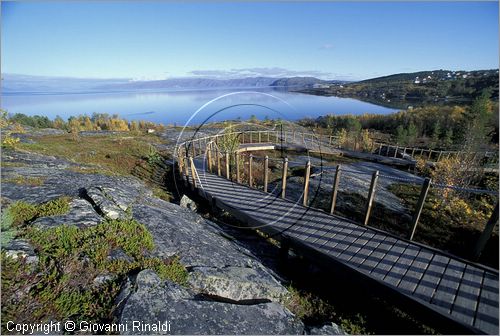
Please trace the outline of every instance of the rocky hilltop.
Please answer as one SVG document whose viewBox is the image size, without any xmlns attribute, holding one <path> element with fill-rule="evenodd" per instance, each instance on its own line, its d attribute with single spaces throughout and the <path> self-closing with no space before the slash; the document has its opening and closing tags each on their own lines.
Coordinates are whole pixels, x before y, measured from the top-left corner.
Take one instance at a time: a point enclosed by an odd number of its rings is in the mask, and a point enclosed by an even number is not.
<svg viewBox="0 0 500 336">
<path fill-rule="evenodd" d="M 87 286 L 92 286 L 103 293 L 107 293 L 104 289 L 112 282 L 114 290 L 107 298 L 113 302 L 104 305 L 109 313 L 101 322 L 130 324 L 128 330 L 121 333 L 151 333 L 151 331 L 132 331 L 132 320 L 151 324 L 169 322 L 170 330 L 157 332 L 173 334 L 278 334 L 341 333 L 337 326 L 328 325 L 317 329 L 308 328 L 285 307 L 289 293 L 276 277 L 257 257 L 217 224 L 197 214 L 186 205 L 192 203 L 184 198 L 182 206 L 154 197 L 152 191 L 140 180 L 131 176 L 114 176 L 87 171 L 84 166 L 58 158 L 13 150 L 3 150 L 2 155 L 2 211 L 15 204 L 43 205 L 64 198 L 67 203 L 66 210 L 56 213 L 38 211 L 36 216 L 25 218 L 23 229 L 13 235 L 12 239 L 2 247 L 2 260 L 22 260 L 22 266 L 31 265 L 27 274 L 37 278 L 45 271 L 47 250 L 37 239 L 29 240 L 31 230 L 36 229 L 39 236 L 46 232 L 60 233 L 70 227 L 87 232 L 101 232 L 104 225 L 114 225 L 121 220 L 142 224 L 152 236 L 152 249 L 141 249 L 141 254 L 129 253 L 124 242 L 115 241 L 104 259 L 112 265 L 131 265 L 127 272 L 93 267 L 92 256 L 80 255 L 77 265 L 86 267 L 80 277 L 90 277 L 87 282 L 74 279 L 68 285 L 83 287 L 78 290 L 84 294 Z M 30 302 L 38 289 L 34 283 L 4 291 L 4 287 L 11 283 L 5 280 L 2 272 L 2 315 L 7 318 L 19 313 L 17 308 Z M 176 257 L 186 275 L 185 281 L 174 281 L 180 277 L 165 277 L 154 267 L 148 268 L 145 260 L 171 260 Z M 63 319 L 56 309 L 44 315 L 36 312 L 45 321 Z M 125 239 L 133 239 L 135 235 L 129 234 Z M 70 314 L 64 318 L 78 318 Z M 22 316 L 28 322 L 31 316 Z"/>
</svg>

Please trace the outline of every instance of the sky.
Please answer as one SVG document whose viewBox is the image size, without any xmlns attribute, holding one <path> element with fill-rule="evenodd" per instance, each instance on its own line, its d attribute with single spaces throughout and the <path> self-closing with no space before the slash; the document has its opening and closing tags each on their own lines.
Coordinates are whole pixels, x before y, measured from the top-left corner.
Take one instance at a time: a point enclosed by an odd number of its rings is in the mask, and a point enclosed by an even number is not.
<svg viewBox="0 0 500 336">
<path fill-rule="evenodd" d="M 1 73 L 92 78 L 116 78 L 159 79 L 190 76 L 217 78 L 230 78 L 256 76 L 284 77 L 295 76 L 313 76 L 325 79 L 358 80 L 396 73 L 439 69 L 460 70 L 495 69 L 499 67 L 499 13 L 498 2 L 256 2 L 229 3 L 225 2 L 202 3 L 93 1 L 85 2 L 3 2 L 1 6 Z"/>
</svg>

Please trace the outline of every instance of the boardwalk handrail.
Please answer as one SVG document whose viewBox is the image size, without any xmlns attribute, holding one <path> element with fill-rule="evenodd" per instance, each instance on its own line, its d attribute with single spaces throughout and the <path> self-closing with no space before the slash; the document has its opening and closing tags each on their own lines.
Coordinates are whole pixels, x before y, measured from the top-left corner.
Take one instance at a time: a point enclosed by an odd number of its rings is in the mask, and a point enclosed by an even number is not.
<svg viewBox="0 0 500 336">
<path fill-rule="evenodd" d="M 282 138 L 277 130 L 251 130 L 249 131 L 237 131 L 191 139 L 178 144 L 177 151 L 180 171 L 187 177 L 188 169 L 183 167 L 191 166 L 191 175 L 197 177 L 197 173 L 192 163 L 187 161 L 197 156 L 206 154 L 207 167 L 210 173 L 214 165 L 217 170 L 217 176 L 223 176 L 230 180 L 234 180 L 230 171 L 236 170 L 236 182 L 241 183 L 240 159 L 248 156 L 248 184 L 250 188 L 254 187 L 255 176 L 253 172 L 253 161 L 261 161 L 264 168 L 262 174 L 265 186 L 265 192 L 267 192 L 267 162 L 277 159 L 255 157 L 251 155 L 245 155 L 245 150 L 249 151 L 253 148 L 234 149 L 230 151 L 222 149 L 218 144 L 223 142 L 220 138 L 236 136 L 240 137 L 240 147 L 247 138 L 253 144 L 261 144 L 262 139 L 272 143 L 274 138 L 274 143 L 290 140 L 294 141 L 297 137 L 305 143 L 310 140 L 310 145 L 327 146 L 332 142 L 333 136 L 323 136 L 324 142 L 319 134 L 300 132 L 283 132 Z M 451 185 L 438 184 L 431 181 L 426 182 L 423 180 L 407 179 L 384 175 L 380 175 L 380 177 L 397 180 L 401 182 L 412 183 L 422 185 L 419 201 L 415 209 L 408 238 L 412 240 L 414 236 L 427 194 L 425 190 L 432 186 L 439 188 L 448 189 L 472 193 L 497 195 L 498 191 L 492 190 L 469 188 L 463 188 Z M 364 222 L 365 226 L 369 221 L 373 199 L 375 198 L 377 180 L 379 176 L 378 171 L 365 173 L 343 169 L 335 166 L 336 172 L 335 176 L 337 185 L 332 187 L 331 206 L 331 211 L 333 215 L 338 191 L 338 181 L 337 176 L 341 172 L 359 174 L 373 175 L 368 194 L 367 206 L 365 210 Z M 281 188 L 281 197 L 285 199 L 287 186 L 288 164 L 302 165 L 304 162 L 294 162 L 285 157 L 277 161 L 282 161 Z M 304 166 L 305 171 L 302 201 L 304 205 L 308 205 L 308 191 L 311 167 L 320 168 L 321 172 L 329 167 L 311 165 L 309 161 Z M 484 246 L 477 244 L 474 255 L 478 258 Z M 220 161 L 224 159 L 224 168 Z M 193 182 L 196 188 L 197 180 Z M 489 230 L 487 225 L 484 230 Z M 254 138 L 258 142 L 253 142 Z"/>
<path fill-rule="evenodd" d="M 196 147 L 200 149 L 206 147 L 208 142 L 218 142 L 219 138 L 224 137 L 238 135 L 240 143 L 261 143 L 265 142 L 269 143 L 273 139 L 276 144 L 283 142 L 286 143 L 296 143 L 299 139 L 307 148 L 308 142 L 310 147 L 316 146 L 326 148 L 343 149 L 339 142 L 339 136 L 333 135 L 306 132 L 298 130 L 285 130 L 282 132 L 274 130 L 245 130 L 214 134 L 190 139 L 180 143 L 179 146 L 190 146 L 194 151 Z M 415 163 L 414 155 L 419 155 L 424 158 L 427 162 L 435 163 L 448 158 L 458 158 L 466 155 L 474 157 L 477 161 L 484 160 L 488 161 L 484 164 L 498 164 L 499 160 L 498 153 L 494 151 L 490 151 L 486 150 L 482 151 L 468 152 L 457 150 L 440 150 L 425 148 L 407 146 L 403 146 L 380 142 L 372 141 L 370 148 L 370 153 L 382 156 L 396 158 L 399 156 L 410 163 Z"/>
<path fill-rule="evenodd" d="M 398 154 L 403 158 L 407 157 L 414 159 L 416 154 L 424 158 L 428 162 L 440 162 L 445 159 L 462 157 L 466 155 L 474 157 L 476 160 L 487 159 L 489 164 L 498 164 L 498 153 L 493 151 L 486 150 L 482 151 L 467 152 L 462 150 L 439 150 L 430 148 L 426 148 L 407 146 L 394 145 L 389 143 L 377 142 L 373 142 L 374 147 L 378 149 L 374 150 L 378 155 L 397 158 Z M 390 152 L 393 148 L 394 153 Z"/>
</svg>

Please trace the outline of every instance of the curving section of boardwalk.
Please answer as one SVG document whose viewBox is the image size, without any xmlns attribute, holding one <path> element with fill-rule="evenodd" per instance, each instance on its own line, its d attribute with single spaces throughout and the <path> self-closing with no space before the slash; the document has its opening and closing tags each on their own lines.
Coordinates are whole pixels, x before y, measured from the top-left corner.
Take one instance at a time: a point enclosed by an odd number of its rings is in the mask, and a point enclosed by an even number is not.
<svg viewBox="0 0 500 336">
<path fill-rule="evenodd" d="M 273 195 L 235 183 L 224 178 L 204 171 L 200 160 L 195 165 L 196 186 L 199 194 L 216 206 L 228 211 L 247 224 L 286 240 L 292 246 L 332 264 L 342 267 L 371 285 L 383 288 L 406 302 L 413 304 L 420 309 L 455 326 L 474 333 L 499 334 L 499 280 L 498 271 L 462 260 L 446 253 L 423 245 L 398 238 L 379 230 L 358 225 L 347 219 L 297 204 L 285 199 L 277 198 Z M 192 170 L 186 178 L 192 183 Z"/>
</svg>

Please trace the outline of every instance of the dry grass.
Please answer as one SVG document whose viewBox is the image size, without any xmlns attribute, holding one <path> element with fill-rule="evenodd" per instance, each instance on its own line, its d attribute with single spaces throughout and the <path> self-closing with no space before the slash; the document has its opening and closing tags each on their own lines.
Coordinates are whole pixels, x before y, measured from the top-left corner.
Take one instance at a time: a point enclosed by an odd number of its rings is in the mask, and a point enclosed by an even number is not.
<svg viewBox="0 0 500 336">
<path fill-rule="evenodd" d="M 127 175 L 131 173 L 137 162 L 144 158 L 149 151 L 152 144 L 162 143 L 161 139 L 155 135 L 131 136 L 119 134 L 96 136 L 80 137 L 76 139 L 70 134 L 59 135 L 38 137 L 33 139 L 37 142 L 33 144 L 19 144 L 19 149 L 35 152 L 42 154 L 64 158 L 77 163 L 97 165 L 100 169 L 85 171 L 91 173 L 98 171 L 102 172 L 121 175 Z"/>
</svg>

